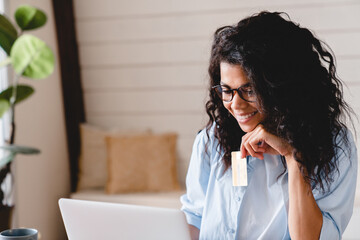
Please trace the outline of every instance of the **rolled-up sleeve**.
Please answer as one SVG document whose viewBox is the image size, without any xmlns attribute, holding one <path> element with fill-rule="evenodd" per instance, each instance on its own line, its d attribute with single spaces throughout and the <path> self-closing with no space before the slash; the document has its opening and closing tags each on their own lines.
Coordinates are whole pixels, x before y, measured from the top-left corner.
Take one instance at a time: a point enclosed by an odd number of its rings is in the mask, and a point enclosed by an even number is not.
<svg viewBox="0 0 360 240">
<path fill-rule="evenodd" d="M 323 216 L 323 223 L 321 231 L 320 239 L 324 240 L 341 239 L 341 237 L 352 216 L 354 201 L 356 186 L 358 161 L 357 156 L 357 152 L 354 141 L 350 132 L 348 132 L 349 144 L 349 149 L 343 146 L 338 151 L 338 172 L 335 171 L 332 184 L 329 191 L 324 194 L 320 192 L 314 192 L 314 196 Z"/>
<path fill-rule="evenodd" d="M 206 131 L 202 130 L 196 137 L 193 146 L 190 162 L 186 179 L 186 184 L 187 192 L 180 199 L 182 206 L 182 211 L 185 213 L 188 224 L 190 224 L 200 229 L 201 225 L 202 214 L 204 206 L 206 195 L 209 178 L 210 170 L 210 166 L 209 155 L 211 150 L 205 151 L 207 139 Z"/>
</svg>

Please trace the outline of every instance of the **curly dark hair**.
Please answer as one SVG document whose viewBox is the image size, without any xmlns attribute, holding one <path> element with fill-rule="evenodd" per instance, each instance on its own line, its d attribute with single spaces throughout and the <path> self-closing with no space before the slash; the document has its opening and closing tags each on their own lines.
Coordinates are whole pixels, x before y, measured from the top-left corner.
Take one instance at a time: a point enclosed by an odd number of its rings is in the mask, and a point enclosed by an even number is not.
<svg viewBox="0 0 360 240">
<path fill-rule="evenodd" d="M 266 116 L 262 123 L 267 131 L 284 139 L 294 148 L 294 156 L 297 162 L 301 163 L 300 168 L 305 179 L 310 182 L 313 188 L 318 186 L 323 190 L 333 181 L 332 173 L 338 170 L 337 165 L 337 152 L 340 148 L 341 142 L 335 140 L 338 136 L 348 147 L 347 128 L 344 123 L 347 119 L 351 119 L 352 110 L 343 99 L 342 81 L 336 75 L 335 59 L 331 50 L 327 45 L 316 38 L 312 32 L 289 20 L 284 19 L 281 15 L 287 13 L 271 12 L 265 11 L 244 19 L 234 26 L 225 26 L 218 29 L 214 35 L 208 72 L 210 77 L 210 99 L 206 104 L 206 110 L 210 119 L 207 124 L 207 135 L 215 122 L 215 136 L 218 140 L 220 147 L 224 152 L 223 160 L 227 169 L 231 164 L 231 151 L 238 151 L 241 143 L 241 137 L 245 134 L 240 128 L 237 122 L 224 106 L 219 96 L 213 91 L 211 87 L 220 84 L 220 62 L 240 65 L 245 72 L 257 96 L 259 109 Z M 282 157 L 285 172 L 286 165 L 284 157 Z"/>
</svg>

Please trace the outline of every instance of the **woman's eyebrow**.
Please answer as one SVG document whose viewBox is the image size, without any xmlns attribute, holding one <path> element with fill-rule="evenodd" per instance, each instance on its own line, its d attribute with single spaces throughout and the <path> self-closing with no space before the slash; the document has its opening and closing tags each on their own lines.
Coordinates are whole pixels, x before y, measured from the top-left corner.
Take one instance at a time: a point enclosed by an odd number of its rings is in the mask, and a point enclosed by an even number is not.
<svg viewBox="0 0 360 240">
<path fill-rule="evenodd" d="M 230 86 L 220 81 L 220 85 L 226 87 L 230 89 Z M 250 86 L 250 85 L 249 81 L 248 83 L 246 83 L 240 86 L 241 87 L 246 87 Z"/>
<path fill-rule="evenodd" d="M 230 86 L 222 82 L 220 82 L 220 85 L 225 87 L 230 88 Z"/>
</svg>

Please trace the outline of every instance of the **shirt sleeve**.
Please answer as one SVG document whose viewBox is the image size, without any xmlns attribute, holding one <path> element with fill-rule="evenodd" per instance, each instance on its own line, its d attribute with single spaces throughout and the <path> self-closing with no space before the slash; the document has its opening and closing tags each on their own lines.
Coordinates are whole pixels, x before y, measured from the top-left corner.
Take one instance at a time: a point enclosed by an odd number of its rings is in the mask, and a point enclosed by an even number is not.
<svg viewBox="0 0 360 240">
<path fill-rule="evenodd" d="M 186 186 L 187 192 L 180 199 L 182 206 L 181 210 L 185 213 L 188 224 L 190 224 L 200 229 L 201 225 L 202 214 L 204 206 L 210 172 L 210 164 L 209 157 L 211 153 L 210 148 L 206 153 L 205 149 L 207 140 L 207 135 L 205 130 L 202 130 L 196 137 L 193 146 L 190 162 L 186 179 Z"/>
<path fill-rule="evenodd" d="M 333 178 L 334 180 L 330 186 L 330 190 L 324 194 L 319 191 L 314 192 L 314 196 L 323 216 L 323 223 L 320 236 L 321 240 L 341 239 L 343 233 L 350 220 L 353 210 L 356 186 L 357 172 L 358 163 L 356 147 L 350 131 L 348 133 L 349 147 L 342 145 L 338 152 L 338 166 L 339 172 L 335 171 Z"/>
</svg>

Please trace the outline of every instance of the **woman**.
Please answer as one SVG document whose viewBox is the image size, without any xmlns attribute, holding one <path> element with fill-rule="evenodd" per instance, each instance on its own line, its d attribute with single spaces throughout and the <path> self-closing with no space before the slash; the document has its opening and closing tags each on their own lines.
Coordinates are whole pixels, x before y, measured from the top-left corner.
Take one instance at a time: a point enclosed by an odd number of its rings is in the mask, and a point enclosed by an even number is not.
<svg viewBox="0 0 360 240">
<path fill-rule="evenodd" d="M 340 239 L 350 219 L 352 212 L 356 185 L 357 165 L 356 149 L 351 133 L 344 124 L 344 116 L 350 117 L 351 109 L 343 100 L 342 85 L 336 74 L 333 55 L 326 48 L 309 30 L 283 18 L 280 13 L 263 12 L 245 19 L 234 26 L 225 26 L 215 32 L 211 53 L 209 70 L 210 78 L 210 99 L 205 106 L 210 119 L 206 128 L 197 135 L 194 145 L 186 181 L 187 193 L 181 199 L 193 239 Z M 232 186 L 231 152 L 241 150 L 241 157 L 246 157 L 248 186 Z"/>
</svg>

